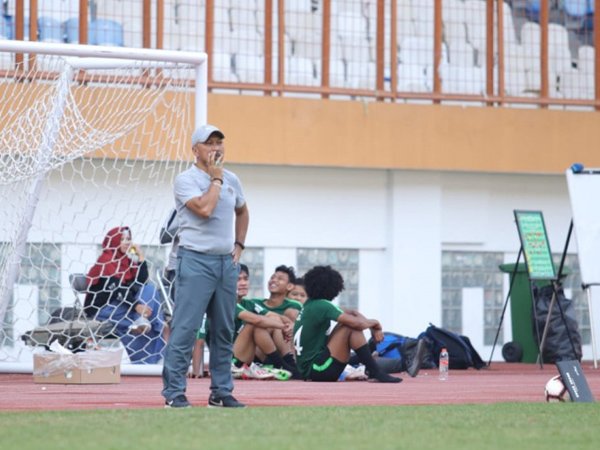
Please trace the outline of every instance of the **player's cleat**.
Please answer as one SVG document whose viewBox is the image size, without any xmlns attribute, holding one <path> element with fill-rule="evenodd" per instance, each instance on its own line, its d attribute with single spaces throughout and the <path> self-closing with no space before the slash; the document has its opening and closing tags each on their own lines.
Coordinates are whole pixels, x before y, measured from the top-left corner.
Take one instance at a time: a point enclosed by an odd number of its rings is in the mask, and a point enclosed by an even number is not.
<svg viewBox="0 0 600 450">
<path fill-rule="evenodd" d="M 170 400 L 166 400 L 165 403 L 165 408 L 190 408 L 191 406 L 185 395 L 181 394 Z"/>
<path fill-rule="evenodd" d="M 368 380 L 372 382 L 387 383 L 398 383 L 402 382 L 402 378 L 389 375 L 389 374 L 382 373 Z"/>
<path fill-rule="evenodd" d="M 263 366 L 263 369 L 273 374 L 275 379 L 281 381 L 285 381 L 289 380 L 293 376 L 291 372 L 282 368 L 275 368 L 271 366 Z"/>
<path fill-rule="evenodd" d="M 368 370 L 365 370 L 366 375 L 367 374 L 369 382 L 392 383 L 398 383 L 402 382 L 402 378 L 392 376 L 386 373 L 379 371 L 375 374 L 371 374 Z"/>
<path fill-rule="evenodd" d="M 231 368 L 232 375 L 234 379 L 242 379 L 243 374 L 244 370 L 244 366 L 240 367 L 234 366 L 236 365 L 232 363 Z"/>
<path fill-rule="evenodd" d="M 249 380 L 249 379 L 264 380 L 274 379 L 274 374 L 271 373 L 264 369 L 260 366 L 254 363 L 249 366 L 245 365 L 243 366 L 242 379 Z"/>
<path fill-rule="evenodd" d="M 346 374 L 344 379 L 348 381 L 363 381 L 369 379 L 365 372 L 365 366 L 361 364 L 357 368 L 350 365 L 347 365 L 345 370 Z"/>
<path fill-rule="evenodd" d="M 218 397 L 211 393 L 208 400 L 208 408 L 219 407 L 244 408 L 247 406 L 240 402 L 230 395 L 225 396 L 221 397 Z"/>
</svg>

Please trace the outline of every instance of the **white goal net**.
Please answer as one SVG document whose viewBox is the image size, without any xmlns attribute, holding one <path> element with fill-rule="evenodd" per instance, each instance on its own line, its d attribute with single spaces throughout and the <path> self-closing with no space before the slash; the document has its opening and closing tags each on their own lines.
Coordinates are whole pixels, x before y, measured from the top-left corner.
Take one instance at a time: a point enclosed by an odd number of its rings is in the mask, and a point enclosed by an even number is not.
<svg viewBox="0 0 600 450">
<path fill-rule="evenodd" d="M 0 202 L 2 211 L 0 227 L 0 371 L 32 368 L 32 354 L 56 341 L 76 352 L 87 345 L 123 347 L 124 364 L 153 365 L 161 362 L 165 338 L 164 331 L 169 312 L 157 278 L 167 259 L 168 249 L 159 243 L 159 231 L 174 203 L 172 192 L 173 178 L 191 163 L 190 138 L 194 126 L 206 122 L 206 56 L 199 53 L 0 41 Z M 87 286 L 78 285 L 96 262 L 114 230 L 130 229 L 132 242 L 138 244 L 145 257 L 149 278 L 136 295 L 151 306 L 150 326 L 141 330 L 126 325 L 136 321 L 135 312 L 131 308 L 119 317 L 94 317 L 82 313 Z"/>
</svg>

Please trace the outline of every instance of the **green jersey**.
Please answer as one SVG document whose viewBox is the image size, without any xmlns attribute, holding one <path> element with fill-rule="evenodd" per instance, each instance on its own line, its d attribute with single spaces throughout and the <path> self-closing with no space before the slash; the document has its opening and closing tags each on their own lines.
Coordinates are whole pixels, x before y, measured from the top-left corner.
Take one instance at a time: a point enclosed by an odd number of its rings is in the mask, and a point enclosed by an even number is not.
<svg viewBox="0 0 600 450">
<path fill-rule="evenodd" d="M 239 316 L 244 311 L 249 311 L 249 312 L 261 315 L 266 315 L 269 311 L 257 303 L 251 300 L 243 299 L 236 304 L 234 331 L 234 335 L 233 339 L 234 343 L 237 337 L 242 330 L 245 324 Z"/>
<path fill-rule="evenodd" d="M 301 311 L 303 307 L 303 304 L 295 300 L 285 298 L 282 303 L 282 304 L 276 307 L 269 307 L 266 303 L 267 299 L 252 299 L 247 301 L 252 302 L 266 309 L 269 311 L 274 312 L 278 314 L 283 315 L 287 309 L 294 309 L 298 311 Z M 247 310 L 249 308 L 246 306 Z"/>
<path fill-rule="evenodd" d="M 336 321 L 343 312 L 339 307 L 327 300 L 321 300 L 309 299 L 304 305 L 295 323 L 294 330 L 294 343 L 298 368 L 304 377 L 308 377 L 311 369 L 312 362 L 326 347 L 328 339 L 328 332 L 331 320 Z"/>
</svg>

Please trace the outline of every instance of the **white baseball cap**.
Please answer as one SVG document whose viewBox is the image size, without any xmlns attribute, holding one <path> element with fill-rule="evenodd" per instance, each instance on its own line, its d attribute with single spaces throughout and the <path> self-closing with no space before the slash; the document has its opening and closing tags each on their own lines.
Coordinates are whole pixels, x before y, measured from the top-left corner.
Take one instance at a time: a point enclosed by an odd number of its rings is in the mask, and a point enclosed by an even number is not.
<svg viewBox="0 0 600 450">
<path fill-rule="evenodd" d="M 209 124 L 200 126 L 196 129 L 192 135 L 192 147 L 198 143 L 204 143 L 209 139 L 212 134 L 217 134 L 222 140 L 225 136 L 221 130 L 214 126 Z"/>
</svg>

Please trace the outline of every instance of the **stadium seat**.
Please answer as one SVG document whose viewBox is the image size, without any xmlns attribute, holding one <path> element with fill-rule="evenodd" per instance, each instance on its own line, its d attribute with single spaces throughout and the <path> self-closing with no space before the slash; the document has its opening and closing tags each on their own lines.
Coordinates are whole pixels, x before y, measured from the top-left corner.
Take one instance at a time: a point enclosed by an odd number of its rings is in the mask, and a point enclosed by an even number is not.
<svg viewBox="0 0 600 450">
<path fill-rule="evenodd" d="M 2 52 L 0 52 L 0 70 L 8 70 L 14 68 L 14 54 Z M 11 29 L 4 16 L 0 16 L 0 40 L 7 40 L 11 38 Z"/>
<path fill-rule="evenodd" d="M 369 89 L 374 90 L 376 87 L 376 66 L 374 62 L 369 62 L 365 63 L 354 61 L 349 61 L 347 67 L 347 81 L 348 87 L 356 89 Z"/>
<path fill-rule="evenodd" d="M 593 14 L 595 6 L 594 0 L 563 0 L 563 8 L 566 13 L 572 17 L 583 17 L 589 14 Z"/>
<path fill-rule="evenodd" d="M 513 19 L 513 13 L 511 8 L 508 3 L 504 3 L 503 8 L 503 25 L 504 23 L 503 31 L 503 35 L 505 44 L 518 44 L 518 40 L 517 38 L 516 31 Z"/>
<path fill-rule="evenodd" d="M 311 2 L 308 0 L 285 0 L 285 9 L 287 13 L 287 11 L 294 12 L 311 12 Z"/>
<path fill-rule="evenodd" d="M 442 92 L 456 94 L 471 94 L 480 95 L 485 93 L 485 74 L 482 68 L 476 67 L 464 67 L 448 64 L 440 66 L 440 76 L 442 83 Z"/>
<path fill-rule="evenodd" d="M 319 15 L 308 12 L 296 12 L 292 13 L 286 10 L 285 15 L 286 33 L 290 40 L 293 55 L 308 58 L 313 60 L 321 57 L 322 24 Z"/>
<path fill-rule="evenodd" d="M 504 80 L 505 94 L 511 96 L 522 96 L 526 91 L 527 87 L 527 83 L 526 74 L 524 70 L 519 70 L 515 67 L 513 70 L 507 69 L 505 72 Z"/>
<path fill-rule="evenodd" d="M 527 18 L 532 21 L 539 22 L 541 4 L 541 0 L 527 0 L 525 7 L 525 13 Z"/>
<path fill-rule="evenodd" d="M 139 48 L 142 47 L 142 29 L 143 7 L 143 2 L 136 1 L 116 0 L 104 0 L 100 1 L 96 1 L 96 13 L 95 20 L 101 19 L 114 21 L 120 24 L 123 30 L 123 45 L 127 47 Z"/>
<path fill-rule="evenodd" d="M 90 45 L 117 46 L 124 46 L 123 26 L 114 20 L 98 19 L 89 23 L 90 41 Z"/>
<path fill-rule="evenodd" d="M 71 17 L 76 16 L 79 12 L 79 0 L 45 0 L 43 1 L 38 1 L 38 17 L 50 17 L 61 22 Z M 29 15 L 29 2 L 25 2 L 25 11 L 26 15 Z"/>
<path fill-rule="evenodd" d="M 234 64 L 235 72 L 240 82 L 251 83 L 264 83 L 264 56 L 237 53 L 234 58 Z"/>
<path fill-rule="evenodd" d="M 47 16 L 39 17 L 38 21 L 39 41 L 44 42 L 52 42 L 57 43 L 64 42 L 64 36 L 61 22 L 57 19 Z"/>
<path fill-rule="evenodd" d="M 459 0 L 445 0 L 442 4 L 442 13 L 444 36 L 445 41 L 457 41 L 461 40 L 466 41 L 466 27 L 465 23 L 466 13 L 464 7 L 464 2 Z"/>
<path fill-rule="evenodd" d="M 548 24 L 548 52 L 549 66 L 551 71 L 559 73 L 563 73 L 571 70 L 573 66 L 571 52 L 569 46 L 569 39 L 567 29 L 561 25 L 553 23 Z"/>
<path fill-rule="evenodd" d="M 578 31 L 584 31 L 591 32 L 594 28 L 593 23 L 593 19 L 595 7 L 595 0 L 564 0 L 563 7 L 565 14 L 565 24 L 568 29 Z"/>
<path fill-rule="evenodd" d="M 259 29 L 259 24 L 257 16 L 259 14 L 264 15 L 264 11 L 259 11 L 256 4 L 255 0 L 232 0 L 230 4 L 230 18 L 232 30 L 235 31 L 247 29 L 253 30 L 261 35 L 264 35 L 264 27 Z"/>
<path fill-rule="evenodd" d="M 579 70 L 585 73 L 593 74 L 595 71 L 595 51 L 594 47 L 588 45 L 584 45 L 579 47 L 578 52 L 578 59 L 577 66 Z"/>
<path fill-rule="evenodd" d="M 416 64 L 403 63 L 398 65 L 398 79 L 397 88 L 399 92 L 432 92 L 432 83 L 430 83 L 426 76 L 424 67 Z"/>
<path fill-rule="evenodd" d="M 8 40 L 9 39 L 13 39 L 13 29 L 12 22 L 9 17 L 2 15 L 0 15 L 0 39 Z"/>
<path fill-rule="evenodd" d="M 186 49 L 192 51 L 205 51 L 205 27 L 196 25 L 199 23 L 204 25 L 204 2 L 200 1 L 200 5 L 193 7 L 185 3 L 172 1 L 169 3 L 165 2 L 164 13 L 164 23 L 163 48 L 168 49 L 181 50 Z"/>
<path fill-rule="evenodd" d="M 329 85 L 332 86 L 347 86 L 346 64 L 343 60 L 339 59 L 331 59 L 330 62 Z M 318 70 L 317 75 L 320 84 L 321 80 L 321 65 L 320 63 L 316 65 Z"/>
<path fill-rule="evenodd" d="M 237 82 L 238 80 L 233 70 L 233 66 L 232 55 L 228 53 L 214 52 L 212 56 L 212 64 L 213 78 L 215 81 L 232 82 Z"/>
<path fill-rule="evenodd" d="M 411 0 L 411 12 L 415 30 L 416 36 L 425 37 L 433 37 L 434 29 L 434 11 L 433 2 L 429 0 Z"/>
<path fill-rule="evenodd" d="M 433 64 L 433 40 L 428 38 L 420 37 L 405 38 L 401 44 L 399 59 L 402 64 L 411 64 L 418 65 L 425 67 Z M 447 48 L 445 43 L 442 43 L 442 64 L 448 62 Z"/>
<path fill-rule="evenodd" d="M 522 46 L 518 44 L 507 44 L 504 48 L 505 91 L 507 95 L 521 96 L 526 89 L 526 77 L 527 63 L 526 63 Z"/>
<path fill-rule="evenodd" d="M 593 73 L 587 73 L 580 70 L 574 70 L 569 73 L 563 74 L 561 78 L 560 90 L 562 97 L 572 99 L 585 99 L 592 100 L 595 96 L 595 81 Z"/>
<path fill-rule="evenodd" d="M 316 67 L 311 59 L 297 56 L 286 57 L 285 64 L 285 84 L 292 85 L 312 86 L 316 86 L 320 84 L 320 80 L 316 76 Z"/>
<path fill-rule="evenodd" d="M 467 29 L 467 37 L 469 42 L 477 52 L 476 61 L 478 65 L 483 67 L 485 65 L 486 57 L 486 3 L 479 0 L 466 0 L 464 8 L 465 12 L 465 22 Z"/>
<path fill-rule="evenodd" d="M 71 17 L 62 23 L 63 29 L 63 33 L 66 43 L 79 44 L 79 17 Z M 92 42 L 91 29 L 88 27 L 88 42 Z"/>
<path fill-rule="evenodd" d="M 448 41 L 449 63 L 455 66 L 471 67 L 475 65 L 475 51 L 471 44 L 462 39 Z"/>
<path fill-rule="evenodd" d="M 416 33 L 415 26 L 412 19 L 412 13 L 410 4 L 410 0 L 398 0 L 398 9 L 396 15 L 396 41 L 399 46 L 401 41 L 407 37 L 414 36 Z"/>
<path fill-rule="evenodd" d="M 530 21 L 523 24 L 521 31 L 521 38 L 523 54 L 523 57 L 526 64 L 525 68 L 529 71 L 534 71 L 539 73 L 540 69 L 540 55 L 541 29 L 539 24 Z"/>
</svg>

